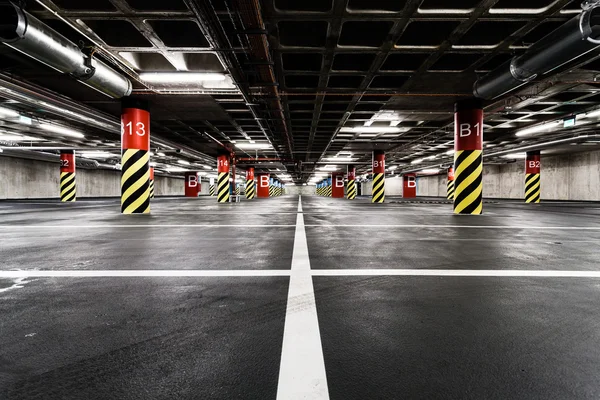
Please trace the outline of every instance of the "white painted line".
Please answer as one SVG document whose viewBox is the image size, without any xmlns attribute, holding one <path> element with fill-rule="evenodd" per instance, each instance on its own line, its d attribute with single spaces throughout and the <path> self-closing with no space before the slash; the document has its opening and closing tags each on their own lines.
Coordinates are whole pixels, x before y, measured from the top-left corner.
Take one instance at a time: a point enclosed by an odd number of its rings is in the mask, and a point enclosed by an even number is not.
<svg viewBox="0 0 600 400">
<path fill-rule="evenodd" d="M 589 230 L 591 231 L 600 230 L 600 226 L 592 227 L 562 226 L 540 226 L 508 225 L 507 226 L 497 225 L 490 226 L 486 225 L 438 225 L 416 224 L 404 225 L 406 224 L 328 224 L 306 224 L 305 227 L 333 227 L 356 228 L 411 228 L 430 229 L 453 228 L 476 229 L 518 229 L 553 230 Z"/>
<path fill-rule="evenodd" d="M 311 274 L 309 257 L 300 195 L 298 206 L 298 212 L 291 270 L 294 272 L 290 278 L 279 379 L 278 386 L 277 400 L 329 400 L 329 395 L 314 293 Z"/>
<path fill-rule="evenodd" d="M 46 277 L 81 277 L 85 278 L 100 277 L 257 277 L 288 276 L 291 274 L 290 270 L 17 270 L 15 271 L 0 271 L 0 278 Z"/>
<path fill-rule="evenodd" d="M 68 225 L 69 228 L 93 229 L 104 228 L 110 229 L 115 228 L 221 228 L 226 227 L 230 228 L 234 227 L 241 228 L 260 228 L 283 227 L 294 227 L 297 225 L 291 224 L 163 224 L 146 224 L 124 225 L 108 225 Z M 66 225 L 0 225 L 0 229 L 39 229 L 41 228 L 64 229 Z"/>
<path fill-rule="evenodd" d="M 327 269 L 323 270 L 311 270 L 312 276 L 449 276 L 472 277 L 551 277 L 574 278 L 588 277 L 591 278 L 600 278 L 600 271 L 575 271 L 553 270 L 453 270 L 443 269 L 439 270 L 431 269 L 368 269 L 338 270 Z"/>
</svg>

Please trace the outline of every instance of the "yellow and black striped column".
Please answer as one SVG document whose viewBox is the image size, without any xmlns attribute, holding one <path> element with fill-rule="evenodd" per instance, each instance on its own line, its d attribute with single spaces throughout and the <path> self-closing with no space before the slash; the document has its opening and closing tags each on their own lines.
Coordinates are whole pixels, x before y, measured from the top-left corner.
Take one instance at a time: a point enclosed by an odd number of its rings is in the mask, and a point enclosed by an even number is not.
<svg viewBox="0 0 600 400">
<path fill-rule="evenodd" d="M 349 165 L 347 171 L 347 179 L 348 179 L 346 187 L 346 196 L 348 200 L 352 200 L 356 198 L 357 193 L 356 182 L 356 169 L 353 165 Z"/>
<path fill-rule="evenodd" d="M 455 194 L 455 187 L 454 178 L 455 180 L 454 173 L 454 169 L 455 168 L 451 167 L 447 169 L 447 199 L 450 200 L 454 200 Z"/>
<path fill-rule="evenodd" d="M 325 196 L 328 197 L 332 197 L 332 179 L 330 176 L 327 180 L 326 192 Z"/>
<path fill-rule="evenodd" d="M 150 179 L 149 183 L 150 187 L 150 198 L 154 198 L 155 193 L 154 184 L 154 167 L 150 167 Z"/>
<path fill-rule="evenodd" d="M 454 214 L 468 214 L 477 215 L 482 213 L 483 169 L 483 111 L 480 102 L 476 98 L 456 103 L 455 110 L 455 161 L 454 165 L 455 185 Z"/>
<path fill-rule="evenodd" d="M 62 150 L 60 156 L 60 196 L 62 202 L 72 202 L 76 201 L 76 174 L 75 155 L 73 150 Z"/>
<path fill-rule="evenodd" d="M 246 178 L 245 193 L 246 199 L 251 200 L 255 198 L 256 194 L 256 190 L 254 173 L 255 171 L 253 167 L 249 167 L 246 172 Z"/>
<path fill-rule="evenodd" d="M 217 196 L 219 203 L 228 203 L 230 200 L 230 169 L 229 156 L 227 155 L 221 155 L 217 157 L 218 169 Z"/>
<path fill-rule="evenodd" d="M 372 203 L 384 203 L 385 199 L 385 155 L 384 151 L 379 150 L 375 150 L 373 153 L 372 166 L 373 176 L 372 199 Z"/>
<path fill-rule="evenodd" d="M 270 178 L 269 183 L 269 197 L 274 197 L 274 191 L 275 193 L 274 184 L 274 179 L 272 178 Z"/>
<path fill-rule="evenodd" d="M 533 152 L 528 152 L 526 159 L 526 168 L 525 191 L 525 199 L 526 203 L 540 203 L 541 193 L 541 155 L 540 151 L 535 151 Z"/>
<path fill-rule="evenodd" d="M 147 103 L 141 100 L 130 98 L 124 98 L 122 114 L 122 158 L 121 163 L 122 167 L 121 190 L 121 213 L 126 214 L 145 214 L 150 212 L 150 177 L 149 158 L 150 136 L 150 116 Z"/>
</svg>

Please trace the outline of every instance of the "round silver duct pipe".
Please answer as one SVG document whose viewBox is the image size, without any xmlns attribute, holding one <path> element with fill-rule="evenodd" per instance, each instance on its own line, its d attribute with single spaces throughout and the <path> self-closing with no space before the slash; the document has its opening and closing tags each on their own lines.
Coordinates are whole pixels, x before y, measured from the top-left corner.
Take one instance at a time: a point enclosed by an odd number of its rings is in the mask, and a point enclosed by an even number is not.
<svg viewBox="0 0 600 400">
<path fill-rule="evenodd" d="M 475 97 L 487 100 L 493 100 L 522 86 L 537 78 L 545 78 L 552 72 L 570 62 L 577 59 L 584 61 L 600 54 L 597 50 L 600 42 L 600 4 L 596 2 L 588 5 L 582 14 L 575 17 L 528 48 L 525 53 L 512 59 L 475 82 L 473 93 Z"/>
<path fill-rule="evenodd" d="M 96 90 L 113 98 L 120 98 L 130 95 L 132 91 L 132 84 L 128 79 L 118 73 L 101 61 L 87 56 L 72 42 L 40 21 L 36 18 L 13 3 L 9 2 L 0 4 L 0 41 L 10 47 L 62 73 L 68 74 Z"/>
</svg>

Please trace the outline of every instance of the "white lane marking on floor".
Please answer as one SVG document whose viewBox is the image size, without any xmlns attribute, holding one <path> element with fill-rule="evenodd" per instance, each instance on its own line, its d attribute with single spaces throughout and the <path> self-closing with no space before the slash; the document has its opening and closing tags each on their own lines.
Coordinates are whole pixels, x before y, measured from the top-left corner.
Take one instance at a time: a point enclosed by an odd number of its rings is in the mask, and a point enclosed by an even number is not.
<svg viewBox="0 0 600 400">
<path fill-rule="evenodd" d="M 576 271 L 554 270 L 454 270 L 448 269 L 444 270 L 428 269 L 367 269 L 341 270 L 326 269 L 322 270 L 311 270 L 313 276 L 450 276 L 473 277 L 552 277 L 575 278 L 585 277 L 596 278 L 600 278 L 600 271 Z"/>
<path fill-rule="evenodd" d="M 307 274 L 307 271 L 274 270 L 70 270 L 66 271 L 56 270 L 20 270 L 16 271 L 0 271 L 0 278 L 14 279 L 35 278 L 90 278 L 162 277 L 269 277 L 288 276 L 304 278 Z M 430 269 L 325 269 L 323 270 L 309 270 L 308 274 L 312 276 L 448 276 L 475 277 L 546 277 L 569 278 L 600 278 L 600 271 L 545 270 L 464 270 Z M 296 302 L 287 308 L 296 310 L 314 306 L 314 292 L 301 292 L 298 297 L 303 303 Z M 19 281 L 17 285 L 29 282 Z M 308 297 L 310 304 L 305 303 Z M 8 288 L 3 288 L 0 292 L 4 291 Z"/>
<path fill-rule="evenodd" d="M 557 226 L 525 226 L 509 225 L 505 226 L 499 225 L 442 225 L 412 224 L 306 224 L 305 227 L 333 227 L 356 228 L 417 228 L 430 229 L 453 228 L 476 229 L 525 229 L 548 230 L 592 230 L 590 231 L 600 230 L 600 227 Z"/>
<path fill-rule="evenodd" d="M 329 400 L 329 395 L 324 360 L 311 272 L 307 241 L 302 211 L 301 196 L 299 196 L 298 211 L 292 262 L 285 322 L 283 343 L 278 386 L 277 400 Z"/>
<path fill-rule="evenodd" d="M 230 228 L 234 227 L 241 228 L 261 228 L 284 227 L 294 227 L 297 225 L 291 224 L 163 224 L 146 224 L 124 225 L 110 225 L 67 225 L 71 228 L 91 229 L 104 228 L 221 228 L 226 227 Z M 0 225 L 0 229 L 12 229 L 16 228 L 23 229 L 36 229 L 43 228 L 64 229 L 65 225 Z"/>
<path fill-rule="evenodd" d="M 50 277 L 81 277 L 85 278 L 96 277 L 259 277 L 286 276 L 290 276 L 290 270 L 64 270 L 16 270 L 12 271 L 0 271 L 0 278 Z"/>
</svg>

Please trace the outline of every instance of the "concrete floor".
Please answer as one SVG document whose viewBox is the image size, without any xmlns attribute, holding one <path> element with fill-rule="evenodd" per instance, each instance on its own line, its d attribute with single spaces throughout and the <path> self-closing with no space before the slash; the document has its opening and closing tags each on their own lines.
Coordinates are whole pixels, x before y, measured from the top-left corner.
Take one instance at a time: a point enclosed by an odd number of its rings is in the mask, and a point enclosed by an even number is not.
<svg viewBox="0 0 600 400">
<path fill-rule="evenodd" d="M 154 200 L 151 216 L 121 216 L 116 200 L 81 201 L 73 205 L 48 201 L 0 202 L 0 399 L 368 399 L 599 399 L 600 383 L 597 378 L 600 361 L 600 267 L 596 247 L 600 242 L 600 205 L 592 203 L 527 205 L 509 201 L 484 205 L 484 216 L 453 216 L 449 204 L 370 204 L 366 197 L 355 201 L 303 196 L 300 213 L 296 195 L 219 205 L 214 198 Z"/>
</svg>

